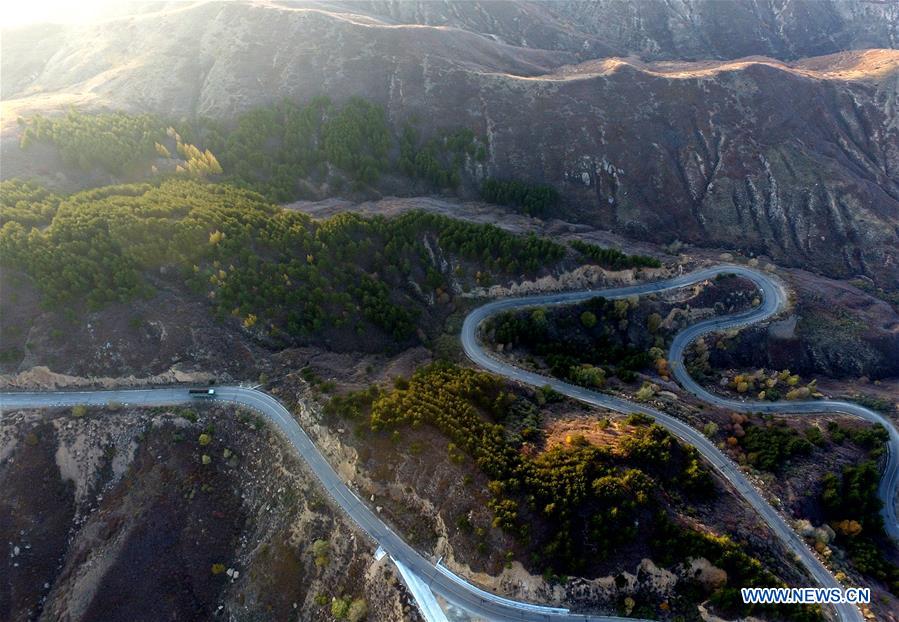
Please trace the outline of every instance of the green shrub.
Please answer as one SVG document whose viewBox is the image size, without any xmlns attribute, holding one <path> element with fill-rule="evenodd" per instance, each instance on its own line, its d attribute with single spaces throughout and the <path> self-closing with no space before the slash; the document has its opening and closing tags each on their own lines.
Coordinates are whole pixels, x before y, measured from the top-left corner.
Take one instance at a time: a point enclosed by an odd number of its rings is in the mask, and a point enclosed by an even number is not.
<svg viewBox="0 0 899 622">
<path fill-rule="evenodd" d="M 587 328 L 592 328 L 596 326 L 597 320 L 596 315 L 589 311 L 584 311 L 580 316 L 580 320 L 583 326 Z"/>
<path fill-rule="evenodd" d="M 809 455 L 813 447 L 809 440 L 784 423 L 780 422 L 761 426 L 753 425 L 747 427 L 745 435 L 741 441 L 741 445 L 747 453 L 750 463 L 760 469 L 773 472 L 780 471 L 789 458 L 800 455 Z"/>
<path fill-rule="evenodd" d="M 145 114 L 135 115 L 120 113 L 87 114 L 71 109 L 64 116 L 50 118 L 37 115 L 27 121 L 21 140 L 22 149 L 26 149 L 36 142 L 47 142 L 56 145 L 64 162 L 85 171 L 99 168 L 113 174 L 124 174 L 139 164 L 146 164 L 156 156 L 155 142 L 165 140 L 165 124 L 157 117 Z"/>
<path fill-rule="evenodd" d="M 320 539 L 313 541 L 312 550 L 315 560 L 315 565 L 320 568 L 322 568 L 328 565 L 330 557 L 330 545 L 328 541 Z"/>
<path fill-rule="evenodd" d="M 344 598 L 335 598 L 331 604 L 331 612 L 334 617 L 339 620 L 342 620 L 347 618 L 351 604 L 349 600 Z"/>
</svg>

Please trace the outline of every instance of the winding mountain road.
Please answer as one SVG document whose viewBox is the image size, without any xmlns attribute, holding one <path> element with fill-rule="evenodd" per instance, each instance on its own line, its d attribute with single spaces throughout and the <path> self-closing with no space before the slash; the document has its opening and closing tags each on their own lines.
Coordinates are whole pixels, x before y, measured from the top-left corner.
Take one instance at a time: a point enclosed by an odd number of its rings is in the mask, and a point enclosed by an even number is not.
<svg viewBox="0 0 899 622">
<path fill-rule="evenodd" d="M 599 296 L 613 299 L 666 291 L 708 280 L 723 274 L 734 274 L 752 281 L 759 289 L 762 303 L 746 311 L 703 321 L 689 327 L 676 335 L 669 352 L 669 364 L 676 379 L 686 390 L 709 403 L 743 412 L 763 412 L 777 414 L 839 413 L 852 415 L 883 426 L 890 433 L 884 474 L 879 487 L 879 494 L 884 506 L 882 512 L 886 532 L 899 542 L 899 525 L 896 518 L 896 495 L 899 482 L 899 432 L 883 415 L 853 403 L 827 400 L 772 402 L 756 402 L 724 399 L 703 389 L 686 371 L 683 359 L 686 348 L 692 341 L 705 334 L 739 327 L 764 320 L 784 309 L 787 299 L 784 289 L 772 276 L 743 266 L 719 265 L 665 280 L 615 288 L 547 294 L 495 300 L 473 310 L 464 321 L 461 337 L 465 353 L 475 364 L 499 375 L 533 386 L 549 386 L 557 392 L 585 403 L 624 413 L 638 412 L 650 416 L 684 442 L 695 447 L 757 512 L 787 549 L 794 553 L 815 581 L 826 588 L 841 586 L 815 554 L 749 481 L 739 468 L 702 433 L 683 422 L 652 407 L 594 391 L 553 378 L 519 368 L 486 352 L 479 340 L 479 328 L 486 319 L 498 313 L 528 308 L 573 304 Z M 840 620 L 863 620 L 860 612 L 854 605 L 837 605 L 835 609 Z"/>
<path fill-rule="evenodd" d="M 689 391 L 707 401 L 735 410 L 783 413 L 840 412 L 885 425 L 890 432 L 890 448 L 880 492 L 885 502 L 884 518 L 890 535 L 896 538 L 895 500 L 899 438 L 895 428 L 881 415 L 852 403 L 828 401 L 767 403 L 732 401 L 710 394 L 691 379 L 683 367 L 683 351 L 692 340 L 704 334 L 760 321 L 778 312 L 787 301 L 783 289 L 770 276 L 744 267 L 727 265 L 713 267 L 663 281 L 602 290 L 561 293 L 497 300 L 474 309 L 465 319 L 461 337 L 466 354 L 479 366 L 508 378 L 535 386 L 549 385 L 558 392 L 589 404 L 625 413 L 639 412 L 651 416 L 683 441 L 695 447 L 746 500 L 790 551 L 796 555 L 813 579 L 825 588 L 841 586 L 801 539 L 724 454 L 700 432 L 681 421 L 649 406 L 606 395 L 518 368 L 488 355 L 478 340 L 478 328 L 484 320 L 498 312 L 529 307 L 570 304 L 598 296 L 617 298 L 670 290 L 706 280 L 725 273 L 734 273 L 754 281 L 762 293 L 762 304 L 748 311 L 727 317 L 713 318 L 689 327 L 675 337 L 669 358 L 674 377 Z M 492 621 L 624 622 L 625 618 L 576 614 L 564 609 L 535 605 L 507 599 L 489 593 L 452 574 L 447 568 L 424 557 L 394 532 L 344 483 L 289 412 L 279 401 L 264 392 L 240 387 L 218 387 L 215 400 L 237 404 L 255 410 L 275 426 L 302 457 L 337 504 L 394 559 L 398 560 L 425 582 L 436 593 L 460 608 Z M 12 409 L 66 407 L 79 404 L 100 405 L 117 402 L 131 406 L 177 405 L 194 401 L 185 387 L 160 389 L 30 393 L 0 393 L 0 414 Z M 860 611 L 850 604 L 833 607 L 842 622 L 862 622 Z"/>
<path fill-rule="evenodd" d="M 692 342 L 704 335 L 743 326 L 764 319 L 779 312 L 786 300 L 786 296 L 779 283 L 762 273 L 740 267 L 732 272 L 751 280 L 759 287 L 765 301 L 778 301 L 778 305 L 773 308 L 764 303 L 758 308 L 727 317 L 717 317 L 702 321 L 688 327 L 676 335 L 669 351 L 669 361 L 673 376 L 683 388 L 705 402 L 739 412 L 760 412 L 776 415 L 834 413 L 847 414 L 882 426 L 889 434 L 888 449 L 882 478 L 879 485 L 878 494 L 883 504 L 881 512 L 885 530 L 891 539 L 899 545 L 899 522 L 896 507 L 899 490 L 899 430 L 889 419 L 880 413 L 851 402 L 832 400 L 777 401 L 732 400 L 713 394 L 697 383 L 687 371 L 683 360 L 686 349 Z"/>
<path fill-rule="evenodd" d="M 644 412 L 675 433 L 683 423 L 654 409 L 622 399 L 600 393 L 550 377 L 523 370 L 486 352 L 478 340 L 478 328 L 483 321 L 497 313 L 527 308 L 573 304 L 601 296 L 608 299 L 616 299 L 668 291 L 712 279 L 722 274 L 734 274 L 751 281 L 759 288 L 761 304 L 736 314 L 711 318 L 689 326 L 675 336 L 669 351 L 669 365 L 674 377 L 684 389 L 708 403 L 740 412 L 762 412 L 776 415 L 834 413 L 848 414 L 883 426 L 889 433 L 888 449 L 884 473 L 879 488 L 885 531 L 899 544 L 899 523 L 896 512 L 896 500 L 899 483 L 899 430 L 882 414 L 851 402 L 828 400 L 782 401 L 778 402 L 730 400 L 711 393 L 697 383 L 686 370 L 683 359 L 688 345 L 703 335 L 745 326 L 770 318 L 784 308 L 788 298 L 783 288 L 772 276 L 747 267 L 735 265 L 719 265 L 669 279 L 616 288 L 548 294 L 496 300 L 475 309 L 466 317 L 461 334 L 463 347 L 469 358 L 478 365 L 495 373 L 534 386 L 549 385 L 559 392 L 575 399 L 621 412 Z M 692 428 L 688 439 L 680 435 L 682 439 L 695 446 L 710 460 L 723 455 L 706 437 Z"/>
</svg>

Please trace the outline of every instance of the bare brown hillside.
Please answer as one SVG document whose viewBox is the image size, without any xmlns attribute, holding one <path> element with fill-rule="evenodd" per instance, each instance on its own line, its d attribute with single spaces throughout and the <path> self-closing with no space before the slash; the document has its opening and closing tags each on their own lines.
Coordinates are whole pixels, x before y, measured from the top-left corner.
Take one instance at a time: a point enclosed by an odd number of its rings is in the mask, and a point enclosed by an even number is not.
<svg viewBox="0 0 899 622">
<path fill-rule="evenodd" d="M 0 618 L 7 621 L 56 620 L 83 621 L 205 620 L 222 619 L 331 620 L 331 598 L 365 599 L 370 621 L 407 620 L 410 603 L 387 560 L 373 560 L 374 547 L 342 515 L 332 509 L 304 465 L 278 436 L 252 415 L 221 408 L 111 410 L 95 408 L 76 418 L 68 408 L 45 414 L 32 411 L 6 412 L 0 424 L 0 478 L 5 494 L 0 503 L 0 535 L 10 550 L 0 561 Z M 314 542 L 321 540 L 325 553 L 312 551 Z"/>
</svg>

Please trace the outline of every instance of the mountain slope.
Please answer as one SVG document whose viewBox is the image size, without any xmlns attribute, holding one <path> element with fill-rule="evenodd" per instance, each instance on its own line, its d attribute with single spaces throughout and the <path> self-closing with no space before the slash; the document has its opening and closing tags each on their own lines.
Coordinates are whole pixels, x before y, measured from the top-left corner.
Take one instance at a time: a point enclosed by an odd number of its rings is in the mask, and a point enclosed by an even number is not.
<svg viewBox="0 0 899 622">
<path fill-rule="evenodd" d="M 330 10 L 362 13 L 395 23 L 450 26 L 486 34 L 517 46 L 565 50 L 591 57 L 634 54 L 649 59 L 730 59 L 752 55 L 765 55 L 782 59 L 793 59 L 861 48 L 895 48 L 899 43 L 899 4 L 875 0 L 845 2 L 830 0 L 747 0 L 739 2 L 723 2 L 719 0 L 558 0 L 550 2 L 451 2 L 447 1 L 411 2 L 404 0 L 328 1 Z M 308 6 L 308 2 L 283 2 L 288 6 Z"/>
<path fill-rule="evenodd" d="M 303 100 L 324 92 L 338 101 L 357 94 L 384 105 L 393 124 L 426 119 L 423 129 L 470 127 L 489 140 L 487 175 L 552 183 L 561 190 L 568 213 L 605 227 L 655 241 L 681 240 L 765 253 L 784 263 L 814 267 L 836 276 L 866 275 L 895 288 L 899 267 L 899 52 L 890 49 L 847 52 L 789 63 L 756 56 L 734 60 L 641 62 L 632 58 L 587 59 L 573 45 L 584 30 L 600 29 L 601 15 L 616 16 L 621 4 L 570 4 L 303 3 L 282 7 L 271 4 L 199 3 L 89 26 L 42 34 L 40 47 L 29 46 L 36 29 L 5 34 L 3 44 L 4 169 L 15 170 L 14 117 L 70 104 L 152 111 L 174 118 L 202 115 L 225 118 L 282 97 Z M 857 4 L 871 15 L 853 22 L 887 34 L 873 38 L 891 45 L 892 16 L 890 5 Z M 810 23 L 807 38 L 781 33 L 796 45 L 784 57 L 809 48 L 827 28 Z M 818 6 L 848 11 L 843 4 L 790 4 L 790 11 L 819 11 Z M 705 21 L 697 29 L 709 40 L 727 35 Z M 497 39 L 520 42 L 557 43 L 554 49 L 515 46 Z M 710 12 L 708 3 L 695 2 L 681 7 Z M 714 45 L 700 49 L 715 57 Z"/>
</svg>

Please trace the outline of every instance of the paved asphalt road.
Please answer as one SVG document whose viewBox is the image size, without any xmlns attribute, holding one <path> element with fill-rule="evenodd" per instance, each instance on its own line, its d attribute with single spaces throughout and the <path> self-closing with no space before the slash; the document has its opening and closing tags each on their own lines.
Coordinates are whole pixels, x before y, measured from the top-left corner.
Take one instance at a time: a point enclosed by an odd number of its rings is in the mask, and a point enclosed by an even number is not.
<svg viewBox="0 0 899 622">
<path fill-rule="evenodd" d="M 526 307 L 567 304 L 601 295 L 614 298 L 668 290 L 711 278 L 721 273 L 735 273 L 753 280 L 764 293 L 762 304 L 749 312 L 725 318 L 715 318 L 689 328 L 675 338 L 670 359 L 674 375 L 684 386 L 704 399 L 733 408 L 731 403 L 704 391 L 683 370 L 682 358 L 684 349 L 692 339 L 706 332 L 761 320 L 775 313 L 785 302 L 784 292 L 769 276 L 738 266 L 719 266 L 667 280 L 614 289 L 553 294 L 494 301 L 474 310 L 466 318 L 462 332 L 463 347 L 470 358 L 480 366 L 511 379 L 536 386 L 550 385 L 557 391 L 584 402 L 625 413 L 640 412 L 651 416 L 685 442 L 696 447 L 704 456 L 759 513 L 786 547 L 795 553 L 813 578 L 824 587 L 839 587 L 838 583 L 799 537 L 748 481 L 738 468 L 703 435 L 686 424 L 655 409 L 522 370 L 493 358 L 482 349 L 477 338 L 479 324 L 497 312 Z M 257 411 L 273 423 L 301 455 L 338 505 L 393 558 L 399 560 L 428 583 L 432 590 L 457 606 L 489 620 L 623 622 L 623 618 L 611 616 L 586 616 L 557 609 L 513 601 L 490 594 L 441 570 L 406 543 L 357 497 L 348 484 L 343 482 L 282 404 L 264 392 L 238 387 L 218 387 L 216 391 L 216 400 L 239 404 Z M 20 408 L 43 408 L 81 404 L 105 405 L 110 402 L 142 406 L 179 404 L 202 398 L 191 398 L 185 388 L 39 393 L 0 393 L 0 412 Z M 763 404 L 762 408 L 746 402 L 735 402 L 741 410 L 768 410 L 768 405 L 781 412 L 845 412 L 885 424 L 882 416 L 852 404 L 818 401 Z M 896 485 L 895 463 L 899 441 L 894 428 L 887 423 L 892 438 L 887 474 L 881 486 L 881 494 L 892 495 Z M 860 622 L 862 618 L 858 609 L 850 605 L 835 607 L 839 618 L 845 622 Z"/>
</svg>

